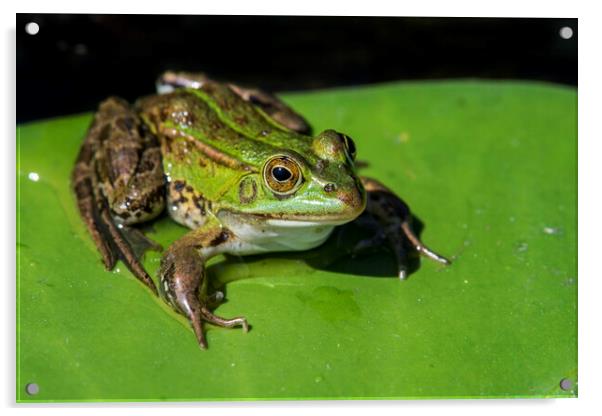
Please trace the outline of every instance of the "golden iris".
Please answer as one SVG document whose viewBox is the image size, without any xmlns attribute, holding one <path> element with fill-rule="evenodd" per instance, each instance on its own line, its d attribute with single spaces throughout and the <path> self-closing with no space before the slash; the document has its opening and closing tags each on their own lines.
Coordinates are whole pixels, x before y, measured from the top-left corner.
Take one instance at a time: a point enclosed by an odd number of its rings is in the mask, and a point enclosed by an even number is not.
<svg viewBox="0 0 602 416">
<path fill-rule="evenodd" d="M 264 179 L 267 185 L 274 193 L 282 195 L 287 195 L 296 191 L 299 187 L 302 181 L 301 170 L 297 162 L 286 156 L 275 156 L 268 160 L 265 165 L 263 173 Z"/>
</svg>

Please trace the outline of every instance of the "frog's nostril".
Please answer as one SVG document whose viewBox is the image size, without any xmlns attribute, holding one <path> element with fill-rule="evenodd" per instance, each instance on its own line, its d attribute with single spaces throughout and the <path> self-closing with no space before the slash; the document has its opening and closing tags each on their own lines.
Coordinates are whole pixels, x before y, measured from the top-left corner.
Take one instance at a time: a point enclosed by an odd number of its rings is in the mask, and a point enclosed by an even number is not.
<svg viewBox="0 0 602 416">
<path fill-rule="evenodd" d="M 330 193 L 328 192 L 332 192 L 336 190 L 336 185 L 333 183 L 329 183 L 324 186 L 324 191 Z"/>
</svg>

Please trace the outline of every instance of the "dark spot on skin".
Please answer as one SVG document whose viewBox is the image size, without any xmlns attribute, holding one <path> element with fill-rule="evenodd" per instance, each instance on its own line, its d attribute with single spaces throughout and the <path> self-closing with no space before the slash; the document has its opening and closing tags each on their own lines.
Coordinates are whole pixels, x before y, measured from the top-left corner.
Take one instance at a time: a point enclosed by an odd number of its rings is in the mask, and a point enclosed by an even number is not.
<svg viewBox="0 0 602 416">
<path fill-rule="evenodd" d="M 151 190 L 148 194 L 144 194 L 140 196 L 135 199 L 133 199 L 128 196 L 125 199 L 125 203 L 129 211 L 142 211 L 148 214 L 152 214 L 156 210 L 157 206 L 157 202 L 162 202 L 165 197 L 164 191 L 166 190 L 161 186 L 157 186 Z"/>
<path fill-rule="evenodd" d="M 125 118 L 121 118 L 117 119 L 115 123 L 118 128 L 123 131 L 127 132 L 131 132 L 134 126 L 134 119 L 131 117 L 123 117 Z"/>
<path fill-rule="evenodd" d="M 253 104 L 261 107 L 262 106 L 265 104 L 263 100 L 255 94 L 250 94 L 249 97 L 249 102 Z"/>
<path fill-rule="evenodd" d="M 188 185 L 187 187 L 186 185 L 186 191 L 190 193 L 194 192 L 193 191 L 193 190 L 192 186 Z"/>
<path fill-rule="evenodd" d="M 332 192 L 336 190 L 336 188 L 335 184 L 331 183 L 329 183 L 324 186 L 324 191 L 328 193 Z"/>
<path fill-rule="evenodd" d="M 219 235 L 214 238 L 209 244 L 209 245 L 213 247 L 223 243 L 229 239 L 230 235 L 228 231 L 224 230 L 222 231 L 221 231 Z"/>
<path fill-rule="evenodd" d="M 91 143 L 85 142 L 80 149 L 80 152 L 78 156 L 78 163 L 83 163 L 87 165 L 91 162 L 95 151 Z"/>
<path fill-rule="evenodd" d="M 177 180 L 177 181 L 174 182 L 174 187 L 176 191 L 180 191 L 185 188 L 186 185 L 185 182 Z"/>
<path fill-rule="evenodd" d="M 125 220 L 126 220 L 131 217 L 131 216 L 130 212 L 126 211 L 122 211 L 124 212 L 116 213 L 116 215 L 117 215 L 121 218 Z"/>
<path fill-rule="evenodd" d="M 168 109 L 164 109 L 164 110 L 160 112 L 159 119 L 160 117 L 161 122 L 164 122 L 169 118 L 170 114 Z"/>
<path fill-rule="evenodd" d="M 139 211 L 135 213 L 136 218 L 140 218 L 142 215 L 143 214 Z"/>
<path fill-rule="evenodd" d="M 99 141 L 102 142 L 106 141 L 109 137 L 110 136 L 111 128 L 110 124 L 106 124 L 102 129 L 99 135 Z"/>
<path fill-rule="evenodd" d="M 147 158 L 142 160 L 140 164 L 139 163 L 138 173 L 150 172 L 156 169 L 156 164 L 150 159 Z"/>
<path fill-rule="evenodd" d="M 144 124 L 140 124 L 142 125 L 139 125 L 138 130 L 140 134 L 141 137 L 145 137 L 149 142 L 150 144 L 154 145 L 158 145 L 159 143 L 157 138 L 153 135 L 147 134 L 151 132 L 148 126 Z"/>
<path fill-rule="evenodd" d="M 192 200 L 196 208 L 200 211 L 201 215 L 205 215 L 206 214 L 204 204 L 204 198 L 201 197 L 203 196 L 197 195 L 196 194 L 192 196 Z"/>
<path fill-rule="evenodd" d="M 80 182 L 75 185 L 75 192 L 78 199 L 83 199 L 91 196 L 91 193 L 90 189 L 92 185 L 91 184 L 91 180 L 87 179 L 81 182 Z"/>
<path fill-rule="evenodd" d="M 257 193 L 257 186 L 255 181 L 251 178 L 246 178 L 240 183 L 239 190 L 239 199 L 241 203 L 246 204 L 255 200 Z"/>
<path fill-rule="evenodd" d="M 165 188 L 162 186 L 157 186 L 149 196 L 149 201 L 153 202 L 162 201 L 165 199 Z"/>
<path fill-rule="evenodd" d="M 202 206 L 201 201 L 204 200 L 200 197 L 196 195 L 193 195 L 192 200 L 193 198 L 193 202 L 197 209 L 202 209 Z"/>
</svg>

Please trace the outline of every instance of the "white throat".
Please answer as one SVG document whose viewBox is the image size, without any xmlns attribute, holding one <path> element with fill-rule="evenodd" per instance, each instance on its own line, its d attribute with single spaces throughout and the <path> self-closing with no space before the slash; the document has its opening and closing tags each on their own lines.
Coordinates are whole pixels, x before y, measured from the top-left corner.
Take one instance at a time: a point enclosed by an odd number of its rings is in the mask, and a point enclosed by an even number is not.
<svg viewBox="0 0 602 416">
<path fill-rule="evenodd" d="M 281 251 L 301 251 L 308 250 L 323 244 L 332 232 L 336 224 L 307 221 L 298 221 L 275 219 L 271 219 L 260 221 L 255 220 L 246 221 L 246 216 L 228 215 L 221 219 L 224 225 L 232 231 L 240 241 L 233 250 L 238 254 L 242 255 Z"/>
</svg>

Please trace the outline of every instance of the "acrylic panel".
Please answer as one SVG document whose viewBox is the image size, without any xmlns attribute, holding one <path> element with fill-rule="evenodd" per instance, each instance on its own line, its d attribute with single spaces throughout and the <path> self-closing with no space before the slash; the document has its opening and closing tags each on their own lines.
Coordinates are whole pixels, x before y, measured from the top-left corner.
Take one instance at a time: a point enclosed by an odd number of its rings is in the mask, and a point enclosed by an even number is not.
<svg viewBox="0 0 602 416">
<path fill-rule="evenodd" d="M 305 23 L 323 34 L 328 22 L 345 27 L 346 18 L 316 18 L 191 16 L 185 17 L 85 16 L 75 19 L 38 15 L 18 15 L 17 200 L 17 396 L 19 402 L 376 399 L 577 397 L 577 91 L 569 69 L 531 77 L 509 62 L 505 72 L 494 73 L 486 58 L 472 70 L 441 61 L 440 77 L 434 64 L 420 67 L 424 77 L 401 70 L 398 56 L 387 70 L 369 70 L 369 64 L 359 60 L 360 70 L 320 69 L 320 40 L 308 33 L 291 35 L 292 29 Z M 354 256 L 351 250 L 365 232 L 353 223 L 337 228 L 324 245 L 307 251 L 219 256 L 208 261 L 207 274 L 226 299 L 213 312 L 226 317 L 245 315 L 251 327 L 249 332 L 205 324 L 208 349 L 200 350 L 189 323 L 139 282 L 121 261 L 108 272 L 79 214 L 70 181 L 71 172 L 98 102 L 113 94 L 131 101 L 154 92 L 154 81 L 162 70 L 207 71 L 223 80 L 249 82 L 273 90 L 312 125 L 314 134 L 332 128 L 354 139 L 360 174 L 379 179 L 410 205 L 421 240 L 453 261 L 449 267 L 411 255 L 410 277 L 400 281 L 394 256 L 385 245 Z M 232 68 L 239 46 L 223 51 L 231 41 L 216 39 L 207 56 L 178 58 L 179 47 L 170 52 L 170 41 L 142 30 L 163 21 L 168 28 L 183 21 L 182 32 L 191 35 L 196 26 L 215 22 L 236 32 L 261 22 L 280 29 L 285 40 L 273 39 L 258 59 L 268 67 L 278 48 L 288 44 L 300 49 L 301 63 L 289 49 L 282 54 L 289 61 L 271 64 L 262 83 L 262 68 L 248 69 L 250 51 L 240 51 L 241 67 Z M 452 24 L 487 33 L 510 19 L 386 19 L 379 20 L 384 31 L 411 27 L 437 45 Z M 60 97 L 29 54 L 45 42 L 55 48 L 57 64 L 49 63 L 50 75 L 62 65 L 81 74 L 82 79 L 57 79 L 55 83 L 80 83 L 89 76 L 90 90 L 80 89 L 81 101 L 63 102 L 76 93 L 70 85 Z M 538 30 L 551 27 L 549 55 L 567 53 L 576 72 L 576 20 L 530 19 Z M 165 249 L 188 231 L 164 214 L 142 230 Z M 378 18 L 350 21 L 373 34 L 359 44 L 342 46 L 339 57 L 329 48 L 329 62 L 351 63 L 349 50 L 380 41 Z M 98 59 L 111 52 L 116 62 L 148 61 L 163 46 L 167 57 L 151 68 L 133 68 L 101 74 L 94 71 L 95 62 L 105 70 L 112 66 Z M 97 38 L 102 30 L 112 42 L 125 35 L 124 44 L 151 42 L 137 51 L 120 47 L 109 53 Z M 142 261 L 156 285 L 162 253 L 148 250 Z M 39 33 L 30 36 L 22 29 L 30 20 L 39 22 Z M 289 82 L 275 68 L 294 66 Z M 345 43 L 338 33 L 326 46 Z M 210 63 L 212 55 L 226 60 L 222 65 Z M 464 41 L 478 49 L 479 40 L 474 37 Z M 573 40 L 559 34 L 570 26 Z M 79 36 L 66 30 L 80 27 Z M 41 102 L 29 103 L 39 93 Z"/>
</svg>

